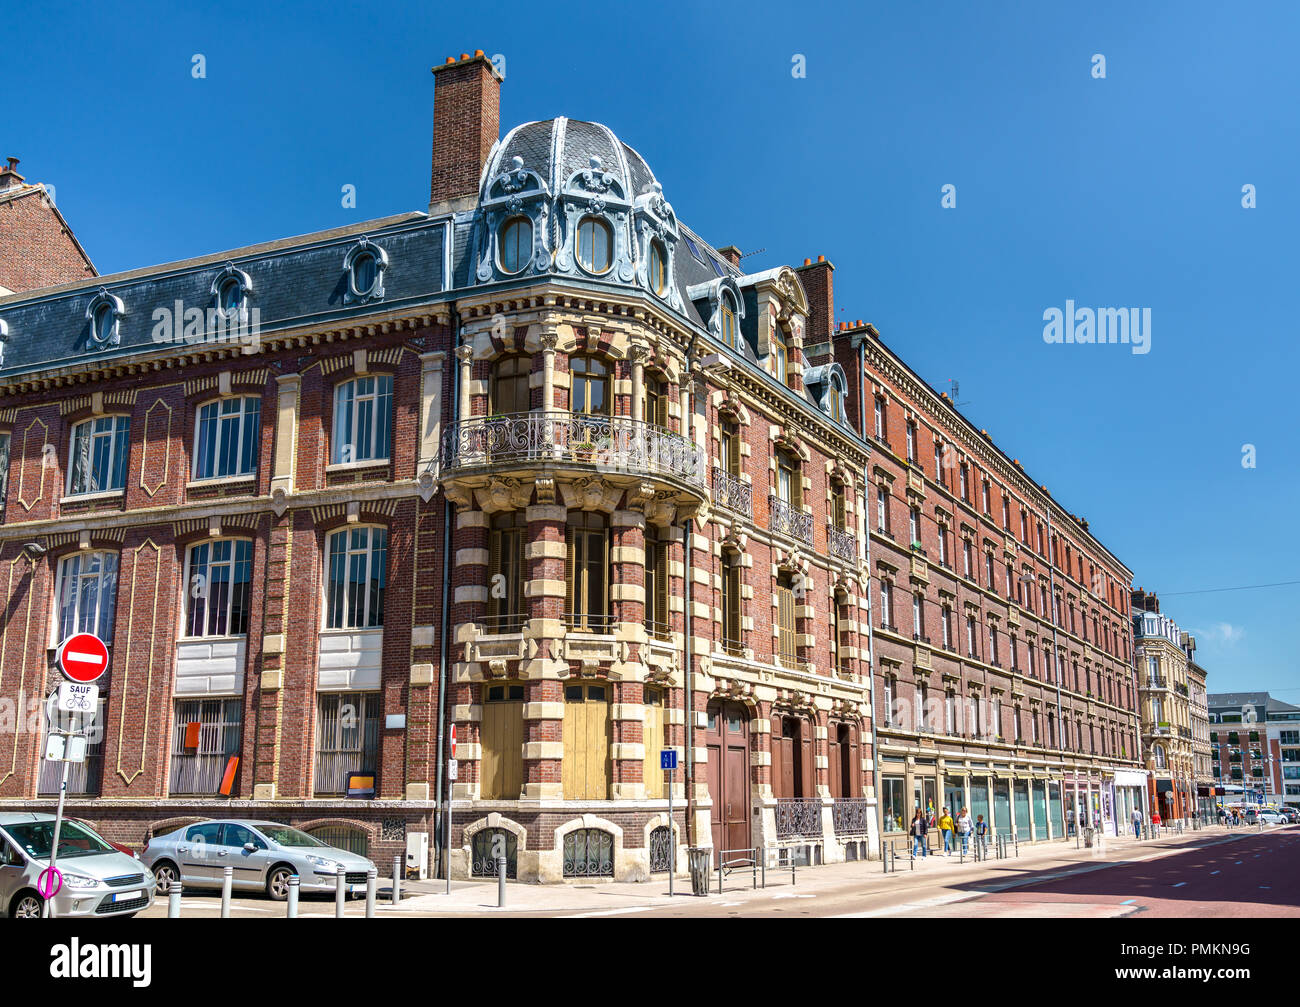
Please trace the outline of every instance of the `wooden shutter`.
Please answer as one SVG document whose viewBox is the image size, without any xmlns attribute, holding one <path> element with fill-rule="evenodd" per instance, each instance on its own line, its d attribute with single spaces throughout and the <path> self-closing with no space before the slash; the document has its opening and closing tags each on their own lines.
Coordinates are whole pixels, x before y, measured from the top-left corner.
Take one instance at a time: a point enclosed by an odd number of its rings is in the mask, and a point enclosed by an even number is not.
<svg viewBox="0 0 1300 1007">
<path fill-rule="evenodd" d="M 647 686 L 644 691 L 643 741 L 645 748 L 643 775 L 645 786 L 645 798 L 650 799 L 661 799 L 665 797 L 665 775 L 660 766 L 660 751 L 665 747 L 664 726 L 665 693 L 663 689 Z"/>
</svg>

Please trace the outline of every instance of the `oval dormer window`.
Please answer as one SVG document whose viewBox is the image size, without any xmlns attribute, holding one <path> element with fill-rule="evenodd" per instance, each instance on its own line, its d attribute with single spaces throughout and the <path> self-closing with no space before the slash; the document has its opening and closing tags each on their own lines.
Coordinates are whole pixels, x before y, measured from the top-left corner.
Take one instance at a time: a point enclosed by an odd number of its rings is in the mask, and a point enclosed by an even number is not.
<svg viewBox="0 0 1300 1007">
<path fill-rule="evenodd" d="M 528 265 L 532 255 L 533 231 L 531 222 L 527 217 L 515 216 L 506 221 L 501 230 L 500 239 L 500 264 L 503 271 L 511 274 L 518 273 Z"/>
<path fill-rule="evenodd" d="M 230 277 L 223 282 L 218 293 L 218 309 L 223 313 L 229 316 L 233 316 L 239 311 L 243 298 L 243 290 L 240 281 L 234 277 Z"/>
<path fill-rule="evenodd" d="M 649 269 L 649 284 L 652 291 L 661 296 L 666 288 L 666 255 L 662 243 L 656 239 L 651 241 L 650 246 Z"/>
<path fill-rule="evenodd" d="M 375 256 L 369 252 L 362 252 L 355 257 L 352 264 L 352 276 L 351 281 L 354 295 L 361 296 L 369 295 L 373 290 L 377 282 L 378 272 Z"/>
<path fill-rule="evenodd" d="M 577 258 L 581 265 L 591 273 L 603 273 L 611 269 L 612 235 L 609 225 L 601 218 L 589 216 L 580 221 L 577 234 Z"/>
<path fill-rule="evenodd" d="M 116 324 L 116 313 L 114 307 L 111 303 L 103 303 L 95 311 L 92 318 L 92 327 L 91 336 L 96 343 L 107 344 L 111 341 Z"/>
<path fill-rule="evenodd" d="M 720 334 L 723 341 L 732 348 L 736 348 L 736 319 L 735 312 L 729 297 L 723 296 L 721 305 Z"/>
</svg>

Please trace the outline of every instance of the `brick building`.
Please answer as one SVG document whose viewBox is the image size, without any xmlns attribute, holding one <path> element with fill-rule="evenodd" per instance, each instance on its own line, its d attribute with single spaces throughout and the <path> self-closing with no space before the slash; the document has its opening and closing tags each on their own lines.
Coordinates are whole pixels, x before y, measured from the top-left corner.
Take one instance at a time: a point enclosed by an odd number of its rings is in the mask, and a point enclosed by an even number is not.
<svg viewBox="0 0 1300 1007">
<path fill-rule="evenodd" d="M 6 164 L 0 167 L 0 248 L 5 252 L 0 258 L 0 296 L 78 280 L 96 275 L 96 270 L 55 204 L 52 187 L 38 183 L 29 183 L 17 172 L 18 158 L 9 157 Z M 0 365 L 4 362 L 0 345 Z"/>
<path fill-rule="evenodd" d="M 75 772 L 68 810 L 128 843 L 196 818 L 226 814 L 286 821 L 385 860 L 413 833 L 439 833 L 438 795 L 450 792 L 452 872 L 478 874 L 498 836 L 520 878 L 646 877 L 665 868 L 669 846 L 786 847 L 812 862 L 865 856 L 875 831 L 864 514 L 868 447 L 850 422 L 845 369 L 830 360 L 806 367 L 801 343 L 816 309 L 804 291 L 817 270 L 744 273 L 735 250 L 715 251 L 678 220 L 647 162 L 602 125 L 559 119 L 518 126 L 498 141 L 499 77 L 481 53 L 436 66 L 430 209 L 108 277 L 32 276 L 1 297 L 0 444 L 9 455 L 0 519 L 0 705 L 0 807 L 49 807 L 59 766 L 42 764 L 40 703 L 54 683 L 53 648 L 73 630 L 96 631 L 112 648 L 92 758 Z M 659 749 L 679 751 L 673 822 Z M 373 797 L 346 797 L 355 773 L 373 777 Z M 449 730 L 457 728 L 458 777 L 448 781 Z"/>
<path fill-rule="evenodd" d="M 1143 746 L 1147 767 L 1150 771 L 1151 805 L 1167 823 L 1175 818 L 1188 819 L 1196 812 L 1197 795 L 1194 730 L 1191 690 L 1196 677 L 1189 672 L 1195 639 L 1181 629 L 1171 617 L 1161 613 L 1158 597 L 1139 588 L 1132 593 L 1134 648 L 1134 660 L 1138 680 Z"/>
<path fill-rule="evenodd" d="M 870 324 L 843 324 L 812 352 L 835 360 L 847 372 L 855 422 L 872 442 L 869 470 L 870 573 L 876 605 L 873 633 L 875 711 L 882 832 L 904 831 L 915 808 L 968 807 L 973 818 L 982 813 L 995 832 L 1035 840 L 1061 837 L 1075 818 L 1100 819 L 1111 833 L 1141 799 L 1131 771 L 1137 764 L 1136 700 L 1127 613 L 1131 573 L 1089 530 L 1088 523 L 1070 513 L 1042 486 L 912 370 Z M 809 287 L 819 318 L 835 318 L 830 263 L 808 263 L 819 279 Z"/>
</svg>

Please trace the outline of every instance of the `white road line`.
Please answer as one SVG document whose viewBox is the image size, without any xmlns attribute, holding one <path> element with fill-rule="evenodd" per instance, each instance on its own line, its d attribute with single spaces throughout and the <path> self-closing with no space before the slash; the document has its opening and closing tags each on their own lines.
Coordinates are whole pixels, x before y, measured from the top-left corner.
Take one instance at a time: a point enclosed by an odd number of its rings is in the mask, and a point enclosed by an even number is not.
<svg viewBox="0 0 1300 1007">
<path fill-rule="evenodd" d="M 1217 875 L 1221 873 L 1221 871 L 1217 870 L 1211 872 L 1211 875 Z"/>
<path fill-rule="evenodd" d="M 1185 886 L 1187 882 L 1180 882 L 1175 884 L 1171 887 L 1176 887 L 1174 888 Z"/>
<path fill-rule="evenodd" d="M 598 911 L 563 916 L 557 918 L 588 918 L 603 917 L 650 911 L 656 908 L 651 906 L 641 906 L 639 907 L 630 907 L 610 910 Z"/>
</svg>

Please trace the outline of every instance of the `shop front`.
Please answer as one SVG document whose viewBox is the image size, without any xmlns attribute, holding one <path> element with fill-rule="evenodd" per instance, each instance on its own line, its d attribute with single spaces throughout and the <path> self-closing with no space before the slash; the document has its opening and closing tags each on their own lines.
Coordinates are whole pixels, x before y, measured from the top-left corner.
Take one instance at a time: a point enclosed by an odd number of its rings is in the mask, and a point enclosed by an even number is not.
<svg viewBox="0 0 1300 1007">
<path fill-rule="evenodd" d="M 1116 825 L 1120 832 L 1131 834 L 1132 813 L 1135 809 L 1141 812 L 1143 821 L 1147 820 L 1148 814 L 1146 797 L 1148 785 L 1148 775 L 1145 771 L 1129 770 L 1119 770 L 1114 773 L 1113 783 L 1115 798 L 1115 809 Z"/>
</svg>

